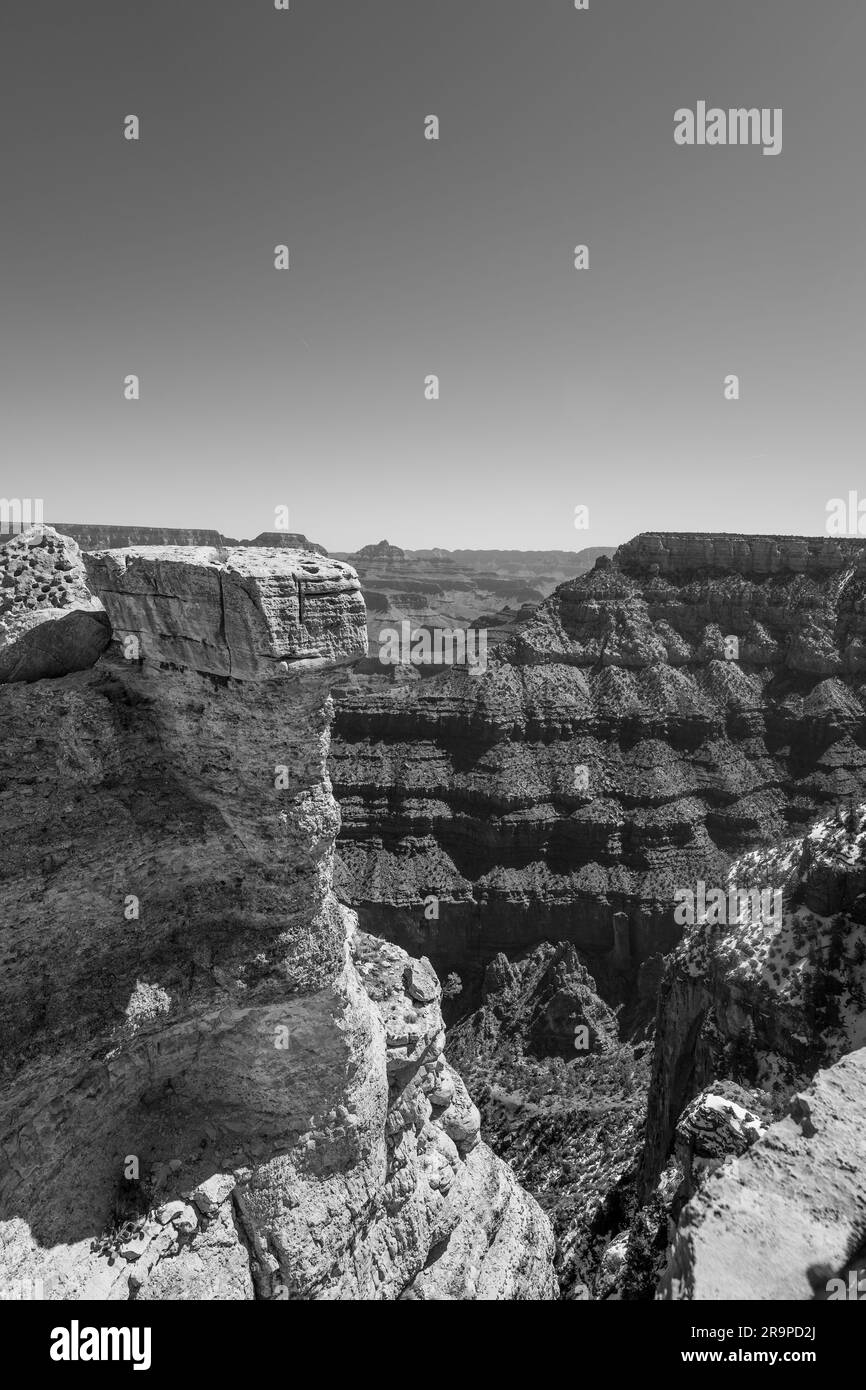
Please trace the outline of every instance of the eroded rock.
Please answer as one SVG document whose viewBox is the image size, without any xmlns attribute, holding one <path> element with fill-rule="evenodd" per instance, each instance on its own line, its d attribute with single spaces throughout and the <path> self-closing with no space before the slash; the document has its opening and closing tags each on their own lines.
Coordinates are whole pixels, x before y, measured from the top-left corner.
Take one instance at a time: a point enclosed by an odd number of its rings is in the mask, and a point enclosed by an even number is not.
<svg viewBox="0 0 866 1390">
<path fill-rule="evenodd" d="M 58 677 L 93 666 L 109 642 L 110 632 L 107 618 L 89 590 L 81 554 L 75 542 L 46 526 L 34 526 L 0 543 L 0 683 L 25 682 Z"/>
<path fill-rule="evenodd" d="M 365 609 L 357 577 L 352 567 L 313 553 L 281 549 L 190 547 L 132 547 L 120 550 L 93 552 L 85 557 L 91 584 L 106 607 L 116 640 L 134 638 L 133 650 L 146 660 L 239 679 L 270 679 L 287 673 L 288 668 L 356 659 L 366 653 Z"/>
<path fill-rule="evenodd" d="M 852 1251 L 861 1243 L 866 1204 L 866 1049 L 860 1049 L 819 1074 L 806 1093 L 809 1120 L 808 1135 L 802 1126 L 803 1107 L 775 1125 L 743 1155 L 725 1164 L 707 1180 L 683 1211 L 658 1296 L 663 1299 L 802 1300 L 815 1296 L 814 1269 L 821 1267 L 832 1273 L 846 1268 Z"/>
<path fill-rule="evenodd" d="M 8 765 L 0 805 L 5 864 L 0 889 L 5 968 L 0 979 L 0 1280 L 39 1279 L 51 1299 L 395 1299 L 414 1289 L 412 1296 L 552 1297 L 552 1236 L 544 1215 L 478 1137 L 477 1111 L 442 1055 L 445 1038 L 435 974 L 390 944 L 355 936 L 356 919 L 333 896 L 332 865 L 339 818 L 327 774 L 333 664 L 351 659 L 363 627 L 363 605 L 350 574 L 327 574 L 302 625 L 291 596 L 297 556 L 247 553 L 247 568 L 205 557 L 97 557 L 92 571 L 121 635 L 139 634 L 144 662 L 123 660 L 115 645 L 90 672 L 0 690 Z M 290 682 L 274 663 L 292 655 Z M 213 605 L 223 593 L 225 630 Z"/>
</svg>

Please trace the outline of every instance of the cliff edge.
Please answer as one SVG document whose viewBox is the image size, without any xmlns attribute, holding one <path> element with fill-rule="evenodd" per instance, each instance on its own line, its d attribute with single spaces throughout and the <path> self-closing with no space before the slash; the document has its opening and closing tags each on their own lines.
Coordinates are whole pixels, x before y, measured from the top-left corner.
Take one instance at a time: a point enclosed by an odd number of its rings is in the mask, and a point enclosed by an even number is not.
<svg viewBox="0 0 866 1390">
<path fill-rule="evenodd" d="M 551 1228 L 539 1208 L 480 1139 L 478 1115 L 459 1076 L 445 1062 L 439 983 L 430 965 L 363 934 L 333 894 L 331 874 L 339 816 L 327 772 L 333 670 L 365 649 L 364 606 L 352 569 L 308 552 L 194 548 L 128 550 L 87 556 L 90 586 L 111 619 L 113 641 L 92 669 L 0 687 L 5 731 L 0 772 L 0 826 L 5 848 L 1 884 L 0 1285 L 50 1299 L 546 1299 L 554 1296 Z"/>
</svg>

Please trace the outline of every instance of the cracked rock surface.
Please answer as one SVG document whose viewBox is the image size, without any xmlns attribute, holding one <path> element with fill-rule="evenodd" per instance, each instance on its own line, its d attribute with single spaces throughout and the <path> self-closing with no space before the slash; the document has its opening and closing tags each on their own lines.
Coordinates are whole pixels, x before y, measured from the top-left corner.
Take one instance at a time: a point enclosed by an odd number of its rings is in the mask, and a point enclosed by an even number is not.
<svg viewBox="0 0 866 1390">
<path fill-rule="evenodd" d="M 105 604 L 116 639 L 134 637 L 144 659 L 242 679 L 276 677 L 293 664 L 352 659 L 366 654 L 365 608 L 357 576 L 350 566 L 315 553 L 285 549 L 152 546 L 92 552 L 86 558 L 89 579 Z"/>
</svg>

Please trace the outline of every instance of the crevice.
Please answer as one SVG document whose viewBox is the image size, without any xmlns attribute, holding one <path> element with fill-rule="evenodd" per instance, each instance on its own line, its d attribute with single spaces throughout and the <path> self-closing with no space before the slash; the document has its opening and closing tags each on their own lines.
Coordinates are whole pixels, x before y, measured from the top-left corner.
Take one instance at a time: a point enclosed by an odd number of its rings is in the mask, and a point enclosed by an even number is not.
<svg viewBox="0 0 866 1390">
<path fill-rule="evenodd" d="M 230 647 L 227 640 L 226 625 L 226 616 L 223 573 L 220 569 L 219 577 L 220 615 L 219 634 L 228 656 L 228 675 L 232 676 L 232 655 Z"/>
<path fill-rule="evenodd" d="M 296 581 L 298 600 L 298 612 L 299 624 L 303 625 L 305 621 L 304 610 L 304 593 L 303 582 L 300 574 L 296 574 Z"/>
<path fill-rule="evenodd" d="M 231 1194 L 230 1198 L 232 1207 L 233 1221 L 240 1243 L 247 1252 L 252 1287 L 255 1301 L 269 1301 L 260 1289 L 260 1281 L 263 1277 L 261 1264 L 256 1251 L 254 1238 L 246 1228 L 242 1209 L 236 1188 Z"/>
</svg>

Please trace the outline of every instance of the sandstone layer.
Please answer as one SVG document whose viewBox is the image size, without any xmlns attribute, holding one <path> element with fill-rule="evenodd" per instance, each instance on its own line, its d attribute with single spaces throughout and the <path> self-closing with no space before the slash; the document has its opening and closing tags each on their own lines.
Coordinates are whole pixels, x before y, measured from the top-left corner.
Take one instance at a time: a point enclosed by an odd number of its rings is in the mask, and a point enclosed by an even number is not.
<svg viewBox="0 0 866 1390">
<path fill-rule="evenodd" d="M 115 638 L 122 642 L 131 637 L 141 658 L 239 679 L 263 679 L 287 673 L 290 665 L 357 660 L 366 654 L 365 611 L 357 576 L 349 566 L 304 552 L 277 550 L 146 547 L 89 553 L 86 561 L 91 582 L 105 604 Z"/>
</svg>

